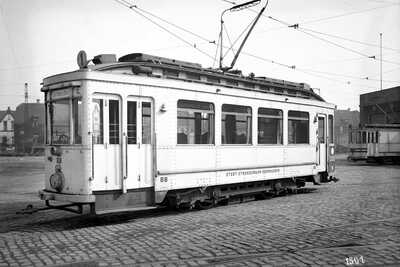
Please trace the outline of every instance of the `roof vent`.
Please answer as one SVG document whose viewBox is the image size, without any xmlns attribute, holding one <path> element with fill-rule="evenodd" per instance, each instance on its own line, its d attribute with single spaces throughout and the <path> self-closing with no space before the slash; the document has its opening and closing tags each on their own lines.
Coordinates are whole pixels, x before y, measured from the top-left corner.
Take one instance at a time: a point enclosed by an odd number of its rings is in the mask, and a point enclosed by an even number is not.
<svg viewBox="0 0 400 267">
<path fill-rule="evenodd" d="M 98 64 L 113 63 L 117 62 L 115 54 L 101 54 L 96 56 L 95 56 L 92 61 L 93 63 L 97 65 Z"/>
</svg>

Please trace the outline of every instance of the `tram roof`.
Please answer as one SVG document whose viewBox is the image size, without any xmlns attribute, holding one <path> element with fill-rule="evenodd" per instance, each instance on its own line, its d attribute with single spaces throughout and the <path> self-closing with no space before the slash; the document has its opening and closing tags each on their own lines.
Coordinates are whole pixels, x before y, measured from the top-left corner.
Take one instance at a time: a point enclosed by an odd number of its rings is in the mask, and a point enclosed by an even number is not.
<svg viewBox="0 0 400 267">
<path fill-rule="evenodd" d="M 246 77 L 240 70 L 235 70 L 224 72 L 218 69 L 204 68 L 199 64 L 190 62 L 161 57 L 140 53 L 133 53 L 120 57 L 117 62 L 115 55 L 109 54 L 96 56 L 92 61 L 96 64 L 87 66 L 92 70 L 97 71 L 114 72 L 124 74 L 148 76 L 150 77 L 171 79 L 215 85 L 251 91 L 283 95 L 294 97 L 324 101 L 324 99 L 319 95 L 306 83 L 298 83 L 265 77 L 257 77 L 252 73 Z"/>
</svg>

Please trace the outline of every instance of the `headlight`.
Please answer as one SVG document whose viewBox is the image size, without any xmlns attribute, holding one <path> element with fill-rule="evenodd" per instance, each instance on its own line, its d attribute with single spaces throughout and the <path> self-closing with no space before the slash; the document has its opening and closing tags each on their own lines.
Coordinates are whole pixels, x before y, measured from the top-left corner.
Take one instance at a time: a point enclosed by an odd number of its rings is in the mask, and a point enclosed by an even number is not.
<svg viewBox="0 0 400 267">
<path fill-rule="evenodd" d="M 51 175 L 49 181 L 50 179 L 50 183 L 51 187 L 59 192 L 63 189 L 64 185 L 64 177 L 62 173 L 60 172 L 56 172 Z"/>
</svg>

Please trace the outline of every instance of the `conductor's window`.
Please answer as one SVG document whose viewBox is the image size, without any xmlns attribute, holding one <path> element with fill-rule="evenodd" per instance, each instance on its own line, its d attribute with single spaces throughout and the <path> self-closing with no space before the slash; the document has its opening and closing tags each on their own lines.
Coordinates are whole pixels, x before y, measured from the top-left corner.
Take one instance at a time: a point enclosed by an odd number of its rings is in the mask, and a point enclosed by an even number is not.
<svg viewBox="0 0 400 267">
<path fill-rule="evenodd" d="M 142 102 L 142 144 L 150 144 L 151 142 L 151 103 L 149 102 Z"/>
<path fill-rule="evenodd" d="M 288 143 L 291 144 L 309 144 L 309 115 L 307 112 L 295 111 L 289 111 L 288 114 Z"/>
<path fill-rule="evenodd" d="M 283 115 L 282 110 L 275 109 L 259 108 L 258 111 L 258 144 L 282 144 L 283 120 Z"/>
<path fill-rule="evenodd" d="M 103 144 L 103 100 L 101 99 L 93 99 L 92 121 L 93 125 L 93 143 L 96 144 Z"/>
<path fill-rule="evenodd" d="M 133 101 L 128 101 L 127 104 L 127 140 L 128 144 L 136 144 L 137 142 L 137 130 L 136 132 L 137 126 L 137 102 Z"/>
<path fill-rule="evenodd" d="M 117 100 L 109 100 L 109 144 L 119 144 L 119 131 L 120 133 L 119 124 L 119 101 Z"/>
<path fill-rule="evenodd" d="M 195 101 L 187 100 L 178 100 L 177 123 L 177 144 L 214 144 L 214 106 L 212 103 Z"/>
<path fill-rule="evenodd" d="M 333 117 L 334 116 L 330 115 L 328 117 L 328 133 L 329 143 L 332 144 L 334 143 L 334 124 Z"/>
<path fill-rule="evenodd" d="M 222 107 L 222 144 L 252 144 L 251 134 L 252 122 L 251 124 L 252 116 L 252 112 L 250 107 L 234 105 L 224 104 Z"/>
</svg>

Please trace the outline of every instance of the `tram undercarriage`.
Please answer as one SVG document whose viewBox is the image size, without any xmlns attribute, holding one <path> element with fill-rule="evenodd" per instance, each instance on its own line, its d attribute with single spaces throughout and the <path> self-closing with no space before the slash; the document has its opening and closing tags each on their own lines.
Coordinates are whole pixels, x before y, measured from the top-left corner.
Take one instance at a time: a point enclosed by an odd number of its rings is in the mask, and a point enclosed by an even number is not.
<svg viewBox="0 0 400 267">
<path fill-rule="evenodd" d="M 40 191 L 39 196 L 45 201 L 46 207 L 34 208 L 31 204 L 17 213 L 25 213 L 29 214 L 40 211 L 52 209 L 56 209 L 81 214 L 98 214 L 149 209 L 159 207 L 166 207 L 179 210 L 196 209 L 206 209 L 211 208 L 217 205 L 222 205 L 245 202 L 256 200 L 265 199 L 269 197 L 277 196 L 300 192 L 305 189 L 306 182 L 312 182 L 317 185 L 333 181 L 338 182 L 337 178 L 328 176 L 328 173 L 324 172 L 313 176 L 307 176 L 250 182 L 219 185 L 207 187 L 192 188 L 177 190 L 171 190 L 165 193 L 164 201 L 158 205 L 154 202 L 156 193 L 153 187 L 136 190 L 129 190 L 126 194 L 118 190 L 110 191 L 100 191 L 94 192 L 95 201 L 84 202 L 66 203 L 55 205 L 51 201 L 56 203 L 65 196 L 57 196 L 58 194 L 52 192 Z"/>
<path fill-rule="evenodd" d="M 332 181 L 336 182 L 339 180 L 334 177 L 328 177 L 327 173 L 321 173 L 314 176 L 308 176 L 298 177 L 252 182 L 241 183 L 220 185 L 208 187 L 174 190 L 168 191 L 165 199 L 162 204 L 171 208 L 180 209 L 189 209 L 193 208 L 202 209 L 207 209 L 219 204 L 238 203 L 267 198 L 269 196 L 277 196 L 289 193 L 297 193 L 298 190 L 305 187 L 306 182 L 312 182 L 315 184 L 319 184 Z"/>
</svg>

